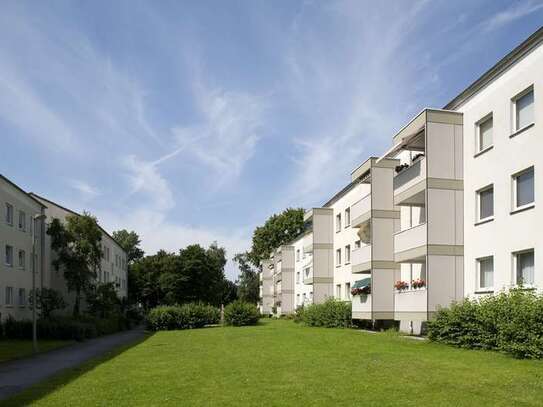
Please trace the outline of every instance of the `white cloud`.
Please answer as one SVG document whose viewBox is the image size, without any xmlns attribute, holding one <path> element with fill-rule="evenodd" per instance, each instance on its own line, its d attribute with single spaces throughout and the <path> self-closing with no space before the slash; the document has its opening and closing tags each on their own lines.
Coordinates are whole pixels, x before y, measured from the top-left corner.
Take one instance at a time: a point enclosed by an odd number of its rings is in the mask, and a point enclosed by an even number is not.
<svg viewBox="0 0 543 407">
<path fill-rule="evenodd" d="M 539 1 L 528 1 L 526 2 L 516 2 L 506 9 L 493 15 L 482 23 L 481 26 L 484 31 L 492 31 L 535 12 L 539 10 L 543 9 L 543 2 Z"/>
<path fill-rule="evenodd" d="M 95 187 L 82 180 L 73 179 L 69 181 L 69 185 L 80 193 L 83 200 L 86 201 L 93 199 L 101 195 L 101 192 Z"/>
</svg>

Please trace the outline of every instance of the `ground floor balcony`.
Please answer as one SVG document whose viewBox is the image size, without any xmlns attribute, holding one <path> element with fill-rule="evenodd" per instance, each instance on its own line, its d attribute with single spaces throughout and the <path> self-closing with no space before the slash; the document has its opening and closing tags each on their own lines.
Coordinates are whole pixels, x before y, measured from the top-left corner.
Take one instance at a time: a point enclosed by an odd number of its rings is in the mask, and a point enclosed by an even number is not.
<svg viewBox="0 0 543 407">
<path fill-rule="evenodd" d="M 352 319 L 372 319 L 372 294 L 362 294 L 360 295 L 356 295 L 352 297 Z"/>
<path fill-rule="evenodd" d="M 394 320 L 427 320 L 427 290 L 423 288 L 424 289 L 406 290 L 396 291 L 394 294 Z"/>
<path fill-rule="evenodd" d="M 395 261 L 399 263 L 404 262 L 425 262 L 427 239 L 427 224 L 425 223 L 400 232 L 394 235 L 394 255 Z"/>
</svg>

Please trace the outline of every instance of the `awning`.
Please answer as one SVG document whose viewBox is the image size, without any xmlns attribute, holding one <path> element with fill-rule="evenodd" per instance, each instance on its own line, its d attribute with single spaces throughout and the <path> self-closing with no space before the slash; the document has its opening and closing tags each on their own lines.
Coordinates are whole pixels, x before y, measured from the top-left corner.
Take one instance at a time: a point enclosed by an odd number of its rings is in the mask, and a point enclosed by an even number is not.
<svg viewBox="0 0 543 407">
<path fill-rule="evenodd" d="M 355 281 L 352 287 L 352 289 L 359 288 L 361 289 L 366 287 L 370 287 L 371 285 L 371 277 L 367 278 Z"/>
</svg>

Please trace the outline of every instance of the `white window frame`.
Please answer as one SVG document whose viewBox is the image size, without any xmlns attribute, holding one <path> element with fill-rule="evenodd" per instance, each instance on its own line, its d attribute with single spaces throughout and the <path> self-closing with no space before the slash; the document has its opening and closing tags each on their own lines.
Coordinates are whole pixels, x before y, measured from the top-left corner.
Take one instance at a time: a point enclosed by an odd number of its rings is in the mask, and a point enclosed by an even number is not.
<svg viewBox="0 0 543 407">
<path fill-rule="evenodd" d="M 346 245 L 345 248 L 345 265 L 350 264 L 351 260 L 351 247 L 350 245 Z"/>
<path fill-rule="evenodd" d="M 25 288 L 19 288 L 18 293 L 18 303 L 19 307 L 25 307 L 26 305 L 26 292 Z"/>
<path fill-rule="evenodd" d="M 535 121 L 535 97 L 534 86 L 530 84 L 530 86 L 515 96 L 511 99 L 512 109 L 512 134 L 517 134 L 515 133 L 522 132 L 526 128 L 530 127 Z M 517 102 L 529 93 L 533 93 L 533 98 L 534 120 L 531 122 L 521 127 L 519 127 L 517 111 Z"/>
<path fill-rule="evenodd" d="M 495 203 L 494 189 L 494 185 L 490 184 L 476 191 L 476 222 L 483 222 L 488 221 L 494 219 L 495 214 L 494 212 L 495 208 L 494 201 Z M 481 194 L 490 190 L 492 190 L 492 215 L 482 218 L 481 215 Z"/>
<path fill-rule="evenodd" d="M 344 217 L 345 215 L 344 224 L 345 222 L 344 228 L 346 228 L 350 227 L 351 221 L 350 212 L 350 208 L 346 208 Z"/>
<path fill-rule="evenodd" d="M 26 266 L 26 254 L 25 250 L 19 249 L 18 252 L 18 265 L 19 269 L 24 270 L 25 270 Z M 21 256 L 22 253 L 22 257 Z M 22 262 L 21 261 L 22 258 Z"/>
<path fill-rule="evenodd" d="M 533 275 L 534 282 L 527 284 L 523 282 L 523 288 L 533 288 L 535 283 L 535 277 L 536 279 L 535 272 L 536 268 L 535 261 L 535 248 L 526 249 L 517 251 L 512 253 L 513 285 L 515 286 L 519 286 L 518 277 L 518 256 L 524 254 L 529 253 L 533 253 L 534 265 L 534 277 Z"/>
<path fill-rule="evenodd" d="M 300 272 L 298 272 L 300 271 L 296 272 L 296 283 L 299 284 L 300 282 Z"/>
<path fill-rule="evenodd" d="M 22 231 L 26 231 L 26 214 L 24 211 L 20 210 L 18 212 L 18 229 Z M 22 223 L 21 221 L 22 219 Z"/>
<path fill-rule="evenodd" d="M 6 286 L 5 289 L 5 305 L 8 307 L 12 307 L 14 302 L 13 293 L 13 287 Z"/>
<path fill-rule="evenodd" d="M 336 218 L 336 233 L 340 232 L 341 230 L 341 223 L 342 225 L 341 218 L 341 213 L 339 213 L 338 215 L 337 213 L 335 220 Z"/>
<path fill-rule="evenodd" d="M 299 262 L 300 260 L 300 249 L 297 249 L 296 252 L 296 261 Z"/>
<path fill-rule="evenodd" d="M 341 288 L 342 288 L 341 284 L 336 284 L 336 297 L 337 299 L 341 299 L 341 290 L 342 292 Z"/>
<path fill-rule="evenodd" d="M 336 267 L 337 267 L 341 266 L 342 262 L 341 263 L 342 257 L 341 252 L 341 248 L 337 249 L 336 250 Z"/>
<path fill-rule="evenodd" d="M 512 211 L 514 212 L 529 208 L 535 206 L 535 167 L 531 166 L 516 173 L 512 175 L 512 195 L 511 193 L 512 199 Z M 517 207 L 517 179 L 524 174 L 531 171 L 532 171 L 534 175 L 533 177 L 534 199 L 533 201 L 523 205 Z"/>
<path fill-rule="evenodd" d="M 494 256 L 490 255 L 492 256 L 488 256 L 477 258 L 476 261 L 476 269 L 477 273 L 476 278 L 476 291 L 483 292 L 493 292 L 494 290 L 495 269 L 494 264 Z M 482 287 L 481 284 L 481 263 L 488 260 L 492 260 L 492 280 L 493 282 L 492 286 L 488 287 Z"/>
<path fill-rule="evenodd" d="M 494 144 L 494 129 L 493 116 L 493 112 L 491 112 L 476 122 L 475 126 L 476 128 L 475 132 L 476 136 L 475 141 L 475 150 L 477 154 L 484 152 L 492 148 Z M 482 148 L 481 137 L 481 126 L 488 122 L 488 121 L 492 121 L 492 140 L 489 146 Z"/>
<path fill-rule="evenodd" d="M 13 254 L 14 250 L 13 246 L 9 245 L 5 245 L 4 255 L 5 259 L 5 264 L 6 266 L 13 267 Z M 9 262 L 8 260 L 8 247 L 10 250 L 10 256 L 11 258 Z"/>
<path fill-rule="evenodd" d="M 345 285 L 345 296 L 347 300 L 351 300 L 350 287 L 351 286 L 350 282 L 346 282 Z"/>
<path fill-rule="evenodd" d="M 13 226 L 14 216 L 14 209 L 13 205 L 7 202 L 5 204 L 5 221 L 7 225 Z"/>
</svg>

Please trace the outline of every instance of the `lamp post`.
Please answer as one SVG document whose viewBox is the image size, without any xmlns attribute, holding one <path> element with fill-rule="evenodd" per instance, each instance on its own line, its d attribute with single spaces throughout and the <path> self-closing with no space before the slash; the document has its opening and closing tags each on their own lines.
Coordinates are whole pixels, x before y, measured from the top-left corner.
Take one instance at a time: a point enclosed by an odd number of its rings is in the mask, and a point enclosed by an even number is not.
<svg viewBox="0 0 543 407">
<path fill-rule="evenodd" d="M 36 294 L 36 248 L 35 250 L 36 242 L 36 220 L 43 220 L 46 216 L 43 214 L 38 214 L 33 216 L 32 217 L 32 315 L 33 337 L 33 352 L 35 355 L 38 351 L 37 336 L 37 328 L 36 309 L 37 305 Z"/>
</svg>

